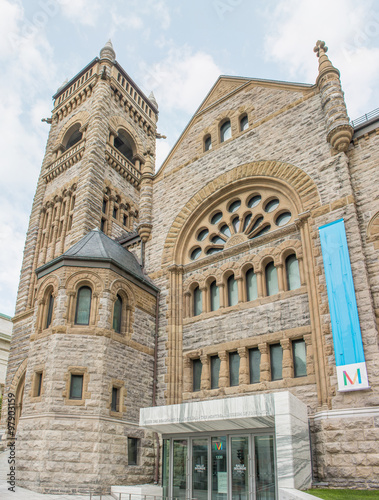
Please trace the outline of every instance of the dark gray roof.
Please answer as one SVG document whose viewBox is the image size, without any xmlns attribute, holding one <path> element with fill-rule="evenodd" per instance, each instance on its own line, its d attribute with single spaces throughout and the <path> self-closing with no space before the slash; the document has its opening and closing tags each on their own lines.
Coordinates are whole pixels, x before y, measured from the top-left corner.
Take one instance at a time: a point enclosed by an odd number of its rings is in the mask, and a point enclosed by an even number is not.
<svg viewBox="0 0 379 500">
<path fill-rule="evenodd" d="M 73 260 L 91 262 L 108 262 L 113 264 L 147 284 L 152 288 L 157 289 L 148 277 L 144 274 L 142 269 L 136 258 L 131 252 L 124 248 L 117 242 L 111 239 L 98 229 L 93 229 L 79 241 L 70 248 L 63 254 L 52 261 L 40 267 L 36 272 L 39 273 L 50 267 L 54 266 L 60 262 L 68 261 L 72 262 Z"/>
</svg>

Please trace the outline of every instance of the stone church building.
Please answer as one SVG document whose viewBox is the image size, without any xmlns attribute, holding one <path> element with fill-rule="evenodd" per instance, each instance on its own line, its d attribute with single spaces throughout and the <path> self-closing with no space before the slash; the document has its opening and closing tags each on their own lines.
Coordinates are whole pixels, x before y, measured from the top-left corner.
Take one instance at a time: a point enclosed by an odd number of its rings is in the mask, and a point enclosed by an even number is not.
<svg viewBox="0 0 379 500">
<path fill-rule="evenodd" d="M 112 44 L 108 42 L 97 57 L 55 93 L 48 140 L 33 204 L 22 266 L 5 391 L 16 398 L 4 400 L 2 422 L 4 426 L 10 404 L 16 408 L 16 484 L 40 492 L 75 492 L 109 490 L 112 485 L 159 483 L 168 498 L 276 500 L 282 488 L 304 489 L 322 481 L 332 487 L 379 488 L 379 363 L 378 340 L 379 294 L 379 113 L 350 123 L 337 69 L 330 63 L 324 41 L 315 46 L 319 69 L 315 85 L 220 75 L 159 170 L 155 174 L 158 106 L 153 94 L 147 97 L 116 60 Z"/>
</svg>

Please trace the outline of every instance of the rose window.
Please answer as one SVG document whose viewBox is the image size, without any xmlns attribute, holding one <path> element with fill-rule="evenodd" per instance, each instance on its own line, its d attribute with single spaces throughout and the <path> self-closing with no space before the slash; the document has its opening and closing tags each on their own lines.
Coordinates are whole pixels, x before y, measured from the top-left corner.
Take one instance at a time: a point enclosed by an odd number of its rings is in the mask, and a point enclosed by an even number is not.
<svg viewBox="0 0 379 500">
<path fill-rule="evenodd" d="M 199 258 L 215 254 L 227 248 L 261 236 L 268 232 L 286 225 L 293 219 L 293 206 L 283 194 L 263 189 L 258 192 L 251 191 L 224 201 L 204 217 L 196 229 L 189 253 L 189 260 L 193 261 Z"/>
</svg>

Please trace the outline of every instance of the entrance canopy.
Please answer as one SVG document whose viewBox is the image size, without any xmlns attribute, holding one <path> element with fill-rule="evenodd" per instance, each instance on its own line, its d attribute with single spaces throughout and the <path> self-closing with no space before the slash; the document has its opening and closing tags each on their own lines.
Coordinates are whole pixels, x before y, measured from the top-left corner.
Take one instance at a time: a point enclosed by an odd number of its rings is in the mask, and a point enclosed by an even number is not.
<svg viewBox="0 0 379 500">
<path fill-rule="evenodd" d="M 174 405 L 146 408 L 140 410 L 140 426 L 166 435 L 185 434 L 204 432 L 242 430 L 251 430 L 269 428 L 274 429 L 278 483 L 278 487 L 304 489 L 310 485 L 311 475 L 310 450 L 307 409 L 306 405 L 288 391 L 274 393 L 253 395 L 195 402 L 191 402 Z"/>
</svg>

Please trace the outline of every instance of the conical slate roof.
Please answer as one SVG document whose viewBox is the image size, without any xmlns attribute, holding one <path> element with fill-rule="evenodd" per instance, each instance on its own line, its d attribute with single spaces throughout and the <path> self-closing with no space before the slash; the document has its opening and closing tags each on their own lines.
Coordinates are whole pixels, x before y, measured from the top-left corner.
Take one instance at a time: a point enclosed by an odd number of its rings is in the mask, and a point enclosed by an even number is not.
<svg viewBox="0 0 379 500">
<path fill-rule="evenodd" d="M 58 264 L 67 261 L 67 265 L 75 261 L 86 262 L 106 262 L 115 265 L 146 284 L 155 289 L 157 289 L 144 274 L 141 267 L 136 258 L 133 254 L 123 247 L 117 242 L 111 239 L 98 229 L 93 229 L 79 241 L 75 244 L 59 257 L 37 269 L 37 273 L 42 272 L 51 267 L 56 268 Z"/>
</svg>

